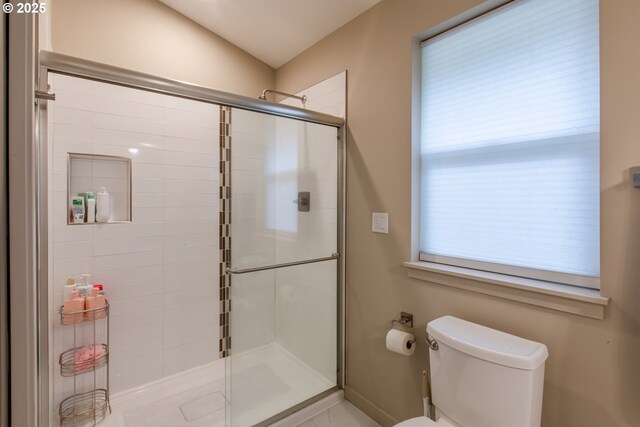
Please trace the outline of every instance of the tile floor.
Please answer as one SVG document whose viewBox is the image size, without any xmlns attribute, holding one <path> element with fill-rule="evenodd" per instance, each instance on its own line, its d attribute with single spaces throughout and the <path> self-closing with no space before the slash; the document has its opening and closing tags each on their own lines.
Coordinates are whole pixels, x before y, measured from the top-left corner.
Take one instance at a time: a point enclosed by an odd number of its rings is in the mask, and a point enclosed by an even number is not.
<svg viewBox="0 0 640 427">
<path fill-rule="evenodd" d="M 381 426 L 357 408 L 348 401 L 342 401 L 308 420 L 298 425 L 298 427 L 378 427 Z"/>
</svg>

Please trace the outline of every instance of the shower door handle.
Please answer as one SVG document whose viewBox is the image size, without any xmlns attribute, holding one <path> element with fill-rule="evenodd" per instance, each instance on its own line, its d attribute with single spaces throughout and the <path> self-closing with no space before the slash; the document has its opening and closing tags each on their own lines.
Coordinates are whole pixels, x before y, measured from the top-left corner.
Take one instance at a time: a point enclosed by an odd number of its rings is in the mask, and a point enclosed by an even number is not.
<svg viewBox="0 0 640 427">
<path fill-rule="evenodd" d="M 337 259 L 341 256 L 337 253 L 333 253 L 331 256 L 327 257 L 298 261 L 291 262 L 251 268 L 241 269 L 234 269 L 230 266 L 227 266 L 225 271 L 229 274 L 242 274 L 263 271 L 276 269 L 281 268 L 294 266 L 314 263 L 328 261 Z"/>
</svg>

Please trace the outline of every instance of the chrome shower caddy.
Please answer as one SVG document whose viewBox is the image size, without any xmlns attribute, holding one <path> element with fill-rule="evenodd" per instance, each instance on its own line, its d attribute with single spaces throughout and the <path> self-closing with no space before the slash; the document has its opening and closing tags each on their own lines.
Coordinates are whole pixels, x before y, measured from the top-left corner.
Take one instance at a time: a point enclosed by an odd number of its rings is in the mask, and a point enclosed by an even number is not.
<svg viewBox="0 0 640 427">
<path fill-rule="evenodd" d="M 61 324 L 65 327 L 73 327 L 73 346 L 59 355 L 60 374 L 63 377 L 73 377 L 73 394 L 62 401 L 59 406 L 60 425 L 64 427 L 95 426 L 102 421 L 111 410 L 109 399 L 109 304 L 106 300 L 106 305 L 100 308 L 64 313 L 61 306 L 59 310 Z M 79 376 L 93 375 L 90 388 L 82 392 L 78 383 Z M 93 357 L 87 360 L 78 360 L 77 355 L 88 346 L 93 349 Z M 98 387 L 98 375 L 104 375 L 104 388 Z M 93 339 L 80 343 L 82 337 L 87 333 Z M 97 350 L 101 351 L 100 356 L 96 355 Z"/>
</svg>

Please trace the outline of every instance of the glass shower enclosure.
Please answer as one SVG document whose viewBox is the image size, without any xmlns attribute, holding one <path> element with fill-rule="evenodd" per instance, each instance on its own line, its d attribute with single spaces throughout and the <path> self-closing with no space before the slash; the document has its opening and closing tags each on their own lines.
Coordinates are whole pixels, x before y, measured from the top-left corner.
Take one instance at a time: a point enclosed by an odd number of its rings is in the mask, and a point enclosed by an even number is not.
<svg viewBox="0 0 640 427">
<path fill-rule="evenodd" d="M 344 121 L 337 117 L 232 94 L 50 52 L 39 53 L 44 92 L 50 82 L 59 99 L 50 110 L 48 123 L 40 121 L 40 175 L 45 178 L 41 206 L 54 201 L 48 211 L 38 213 L 45 218 L 39 260 L 54 272 L 43 278 L 38 298 L 49 311 L 40 327 L 43 340 L 54 344 L 40 355 L 47 362 L 39 376 L 42 390 L 50 390 L 50 406 L 42 416 L 52 426 L 60 425 L 56 409 L 65 385 L 58 374 L 57 353 L 65 348 L 55 316 L 63 298 L 60 285 L 79 268 L 103 281 L 114 312 L 109 354 L 115 367 L 111 385 L 116 396 L 110 400 L 113 414 L 104 421 L 111 427 L 126 427 L 126 417 L 150 420 L 147 415 L 166 411 L 166 416 L 154 425 L 183 425 L 186 406 L 201 425 L 240 427 L 270 424 L 341 389 L 344 375 L 344 276 L 343 271 Z M 116 189 L 119 181 L 104 173 L 117 173 L 96 163 L 112 160 L 114 154 L 129 162 L 129 173 L 122 177 L 125 206 L 114 223 L 79 226 L 69 223 L 65 199 L 76 195 L 72 183 L 82 166 L 94 179 L 110 179 L 109 186 Z M 77 154 L 87 152 L 93 163 L 69 166 Z M 198 272 L 196 294 L 180 287 Z M 132 298 L 143 292 L 146 311 L 138 313 Z M 214 388 L 216 393 L 199 396 L 197 391 Z M 158 347 L 155 358 L 141 352 Z M 191 331 L 189 325 L 198 323 L 197 331 Z M 84 261 L 80 266 L 71 255 Z"/>
<path fill-rule="evenodd" d="M 337 386 L 338 382 L 338 188 L 338 131 L 336 127 L 237 109 L 227 109 L 224 115 L 230 130 L 224 149 L 225 169 L 229 170 L 230 200 L 223 204 L 231 209 L 222 216 L 230 222 L 230 236 L 225 242 L 226 274 L 230 284 L 229 327 L 230 335 L 227 362 L 227 395 L 231 404 L 227 419 L 227 426 L 266 425 L 275 416 Z"/>
</svg>

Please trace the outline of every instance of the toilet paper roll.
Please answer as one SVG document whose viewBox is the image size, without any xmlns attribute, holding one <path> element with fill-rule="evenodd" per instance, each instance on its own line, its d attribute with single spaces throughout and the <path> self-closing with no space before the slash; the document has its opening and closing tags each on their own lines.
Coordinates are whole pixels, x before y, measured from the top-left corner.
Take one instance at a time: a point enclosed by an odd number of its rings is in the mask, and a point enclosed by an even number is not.
<svg viewBox="0 0 640 427">
<path fill-rule="evenodd" d="M 391 329 L 386 336 L 386 348 L 390 351 L 407 356 L 411 356 L 415 350 L 415 338 L 412 334 L 395 329 Z"/>
</svg>

